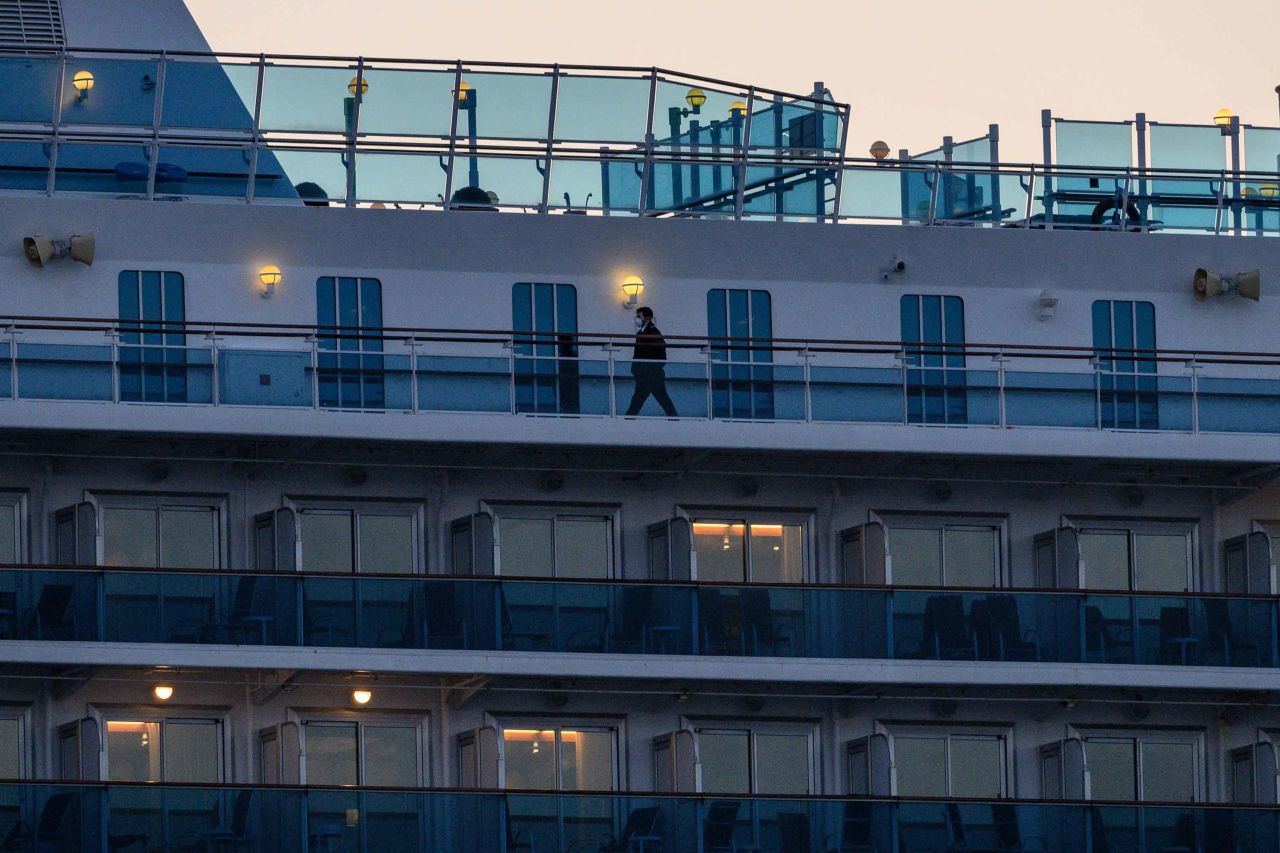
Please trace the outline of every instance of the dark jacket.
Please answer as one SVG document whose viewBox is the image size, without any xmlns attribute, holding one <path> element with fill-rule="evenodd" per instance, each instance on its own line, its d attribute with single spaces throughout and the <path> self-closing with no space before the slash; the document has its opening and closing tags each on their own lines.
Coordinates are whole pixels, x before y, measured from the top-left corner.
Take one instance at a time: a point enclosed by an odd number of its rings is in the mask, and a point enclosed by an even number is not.
<svg viewBox="0 0 1280 853">
<path fill-rule="evenodd" d="M 633 360 L 638 361 L 643 360 L 665 362 L 667 358 L 666 343 L 659 329 L 650 321 L 637 332 L 633 352 Z"/>
</svg>

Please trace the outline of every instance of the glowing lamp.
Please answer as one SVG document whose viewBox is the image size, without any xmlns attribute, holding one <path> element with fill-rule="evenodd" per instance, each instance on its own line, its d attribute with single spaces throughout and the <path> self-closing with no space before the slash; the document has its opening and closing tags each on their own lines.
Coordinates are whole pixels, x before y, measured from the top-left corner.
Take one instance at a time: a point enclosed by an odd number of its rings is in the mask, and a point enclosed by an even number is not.
<svg viewBox="0 0 1280 853">
<path fill-rule="evenodd" d="M 741 118 L 745 116 L 747 112 L 747 106 L 745 102 L 741 101 L 735 101 L 729 105 L 729 114 L 731 118 Z"/>
<path fill-rule="evenodd" d="M 274 293 L 276 286 L 282 281 L 282 274 L 279 268 L 274 265 L 265 265 L 259 270 L 258 277 L 263 288 L 262 293 L 263 298 L 268 298 Z"/>
<path fill-rule="evenodd" d="M 882 160 L 886 158 L 890 152 L 889 146 L 882 140 L 876 140 L 870 147 L 869 152 L 874 159 L 878 160 Z"/>
<path fill-rule="evenodd" d="M 352 96 L 357 95 L 357 88 L 361 96 L 367 94 L 369 87 L 368 80 L 358 76 L 352 78 L 349 82 L 347 89 Z"/>
<path fill-rule="evenodd" d="M 643 294 L 644 288 L 643 280 L 638 276 L 632 275 L 625 278 L 622 283 L 622 289 L 627 298 L 623 304 L 625 309 L 633 309 L 637 306 L 639 297 Z"/>
<path fill-rule="evenodd" d="M 1214 124 L 1221 128 L 1230 126 L 1234 115 L 1229 109 L 1223 108 L 1215 112 L 1213 119 Z"/>
<path fill-rule="evenodd" d="M 461 103 L 469 103 L 470 99 L 470 94 L 473 90 L 472 86 L 465 81 L 461 81 L 456 89 L 453 90 L 457 100 Z"/>
<path fill-rule="evenodd" d="M 686 94 L 685 99 L 690 108 L 695 112 L 699 111 L 707 99 L 705 92 L 699 88 L 695 87 L 689 89 Z"/>
<path fill-rule="evenodd" d="M 153 693 L 156 699 L 160 701 L 167 701 L 173 696 L 174 689 L 171 685 L 156 685 L 153 689 Z"/>
<path fill-rule="evenodd" d="M 72 84 L 78 93 L 78 98 L 82 100 L 87 97 L 94 84 L 94 78 L 91 72 L 83 70 L 75 73 L 73 77 Z"/>
<path fill-rule="evenodd" d="M 1259 193 L 1263 198 L 1274 199 L 1280 196 L 1280 185 L 1272 183 L 1260 185 L 1258 189 Z"/>
<path fill-rule="evenodd" d="M 372 697 L 372 692 L 367 689 L 356 689 L 352 691 L 352 699 L 356 704 L 365 705 L 371 701 Z"/>
</svg>

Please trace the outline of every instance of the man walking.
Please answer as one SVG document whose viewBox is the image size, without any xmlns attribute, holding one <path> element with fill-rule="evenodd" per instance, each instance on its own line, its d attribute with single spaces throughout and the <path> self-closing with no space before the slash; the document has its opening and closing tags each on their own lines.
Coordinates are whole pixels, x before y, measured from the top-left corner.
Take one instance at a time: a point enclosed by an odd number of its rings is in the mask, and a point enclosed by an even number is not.
<svg viewBox="0 0 1280 853">
<path fill-rule="evenodd" d="M 666 342 L 653 320 L 653 311 L 647 306 L 637 308 L 635 320 L 636 332 L 631 370 L 635 383 L 635 388 L 626 416 L 633 417 L 638 414 L 648 397 L 652 396 L 669 418 L 677 417 L 676 409 L 666 390 L 665 383 Z"/>
</svg>

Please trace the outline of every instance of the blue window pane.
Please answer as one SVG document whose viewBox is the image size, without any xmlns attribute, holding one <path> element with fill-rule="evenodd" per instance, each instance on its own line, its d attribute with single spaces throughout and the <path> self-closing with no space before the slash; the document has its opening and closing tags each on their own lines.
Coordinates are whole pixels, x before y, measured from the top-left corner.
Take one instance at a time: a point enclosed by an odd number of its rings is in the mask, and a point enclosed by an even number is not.
<svg viewBox="0 0 1280 853">
<path fill-rule="evenodd" d="M 221 63 L 211 61 L 171 62 L 166 63 L 161 120 L 162 126 L 168 128 L 195 128 L 247 132 L 251 130 L 257 86 L 258 65 Z"/>
<path fill-rule="evenodd" d="M 322 278 L 317 281 L 317 305 L 318 325 L 322 327 L 331 327 L 337 324 L 334 285 L 334 280 L 330 278 Z"/>
<path fill-rule="evenodd" d="M 55 59 L 43 59 L 31 57 L 7 57 L 0 60 L 0 90 L 6 94 L 0 101 L 0 121 L 11 122 L 28 122 L 48 124 L 52 121 L 57 89 L 59 62 Z"/>
<path fill-rule="evenodd" d="M 580 372 L 576 342 L 572 335 L 578 329 L 576 290 L 571 284 L 519 283 L 512 286 L 513 329 L 539 334 L 516 337 L 515 391 L 517 412 L 578 413 L 581 405 Z"/>
<path fill-rule="evenodd" d="M 707 301 L 708 309 L 708 333 L 710 337 L 717 338 L 727 336 L 728 330 L 727 310 L 726 303 L 727 297 L 725 289 L 713 289 L 708 292 Z"/>
<path fill-rule="evenodd" d="M 63 90 L 67 97 L 62 110 L 61 120 L 63 124 L 76 124 L 151 127 L 153 123 L 158 74 L 157 63 L 145 61 L 97 59 L 89 60 L 68 59 L 65 68 Z M 73 84 L 75 76 L 83 70 L 93 75 L 93 86 L 80 97 Z"/>
<path fill-rule="evenodd" d="M 713 289 L 708 292 L 708 337 L 730 338 L 728 342 L 712 347 L 713 413 L 716 417 L 771 419 L 774 415 L 772 373 L 772 367 L 753 368 L 750 364 L 737 363 L 754 361 L 769 362 L 771 358 L 767 349 L 755 349 L 761 340 L 772 337 L 770 297 L 767 291 Z M 734 339 L 758 339 L 756 343 L 734 345 Z"/>
<path fill-rule="evenodd" d="M 317 280 L 317 324 L 321 330 L 319 346 L 322 351 L 317 364 L 320 406 L 377 409 L 386 407 L 386 388 L 388 381 L 381 337 L 382 311 L 380 282 L 376 279 L 339 278 L 327 277 Z M 323 335 L 325 329 L 342 335 Z"/>
</svg>

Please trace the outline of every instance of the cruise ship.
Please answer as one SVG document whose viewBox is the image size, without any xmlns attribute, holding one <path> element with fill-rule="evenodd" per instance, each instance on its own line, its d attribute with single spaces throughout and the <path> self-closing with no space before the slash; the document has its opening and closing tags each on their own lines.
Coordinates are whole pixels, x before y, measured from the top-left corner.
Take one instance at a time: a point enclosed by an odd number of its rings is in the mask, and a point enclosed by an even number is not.
<svg viewBox="0 0 1280 853">
<path fill-rule="evenodd" d="M 433 851 L 447 853 L 902 853 L 913 851 L 1276 851 L 1280 842 L 1280 337 L 1280 131 L 1222 112 L 1195 126 L 1135 117 L 1041 117 L 1044 156 L 1034 164 L 1002 161 L 997 126 L 970 128 L 930 151 L 850 150 L 855 115 L 821 83 L 799 94 L 665 69 L 213 52 L 179 0 L 0 0 L 0 851 Z"/>
</svg>

